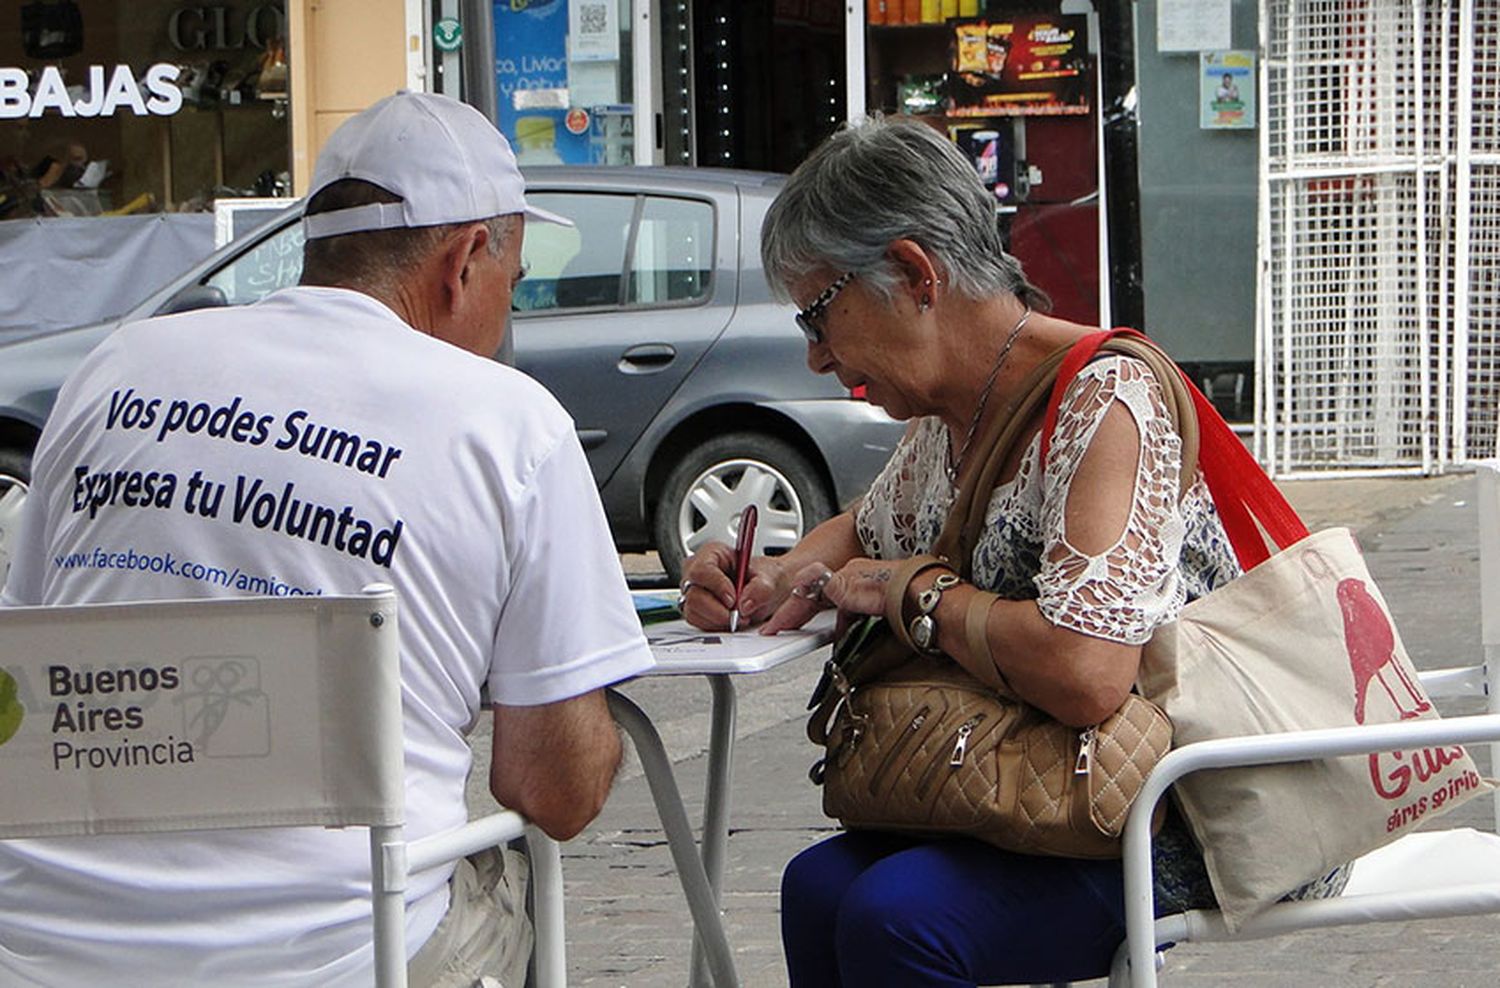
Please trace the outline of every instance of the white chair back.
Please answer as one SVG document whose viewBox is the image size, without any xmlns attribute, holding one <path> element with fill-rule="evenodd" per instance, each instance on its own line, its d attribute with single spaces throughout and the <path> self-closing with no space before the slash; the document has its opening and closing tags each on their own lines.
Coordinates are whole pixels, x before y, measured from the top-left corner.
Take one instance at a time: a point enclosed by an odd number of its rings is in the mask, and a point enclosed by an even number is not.
<svg viewBox="0 0 1500 988">
<path fill-rule="evenodd" d="M 0 777 L 25 800 L 8 800 L 0 814 L 0 838 L 186 831 L 265 826 L 364 826 L 370 828 L 375 983 L 383 988 L 406 986 L 404 895 L 408 874 L 523 835 L 531 846 L 537 917 L 537 983 L 560 987 L 565 977 L 559 847 L 513 812 L 503 812 L 409 845 L 404 839 L 402 718 L 396 595 L 389 587 L 373 587 L 363 594 L 345 596 L 211 599 L 49 607 L 0 608 Z"/>
<path fill-rule="evenodd" d="M 395 594 L 388 591 L 347 597 L 247 598 L 0 609 L 0 666 L 14 684 L 8 735 L 0 745 L 0 774 L 28 799 L 8 803 L 0 822 L 0 838 L 274 826 L 400 825 L 403 819 L 401 718 Z"/>
</svg>

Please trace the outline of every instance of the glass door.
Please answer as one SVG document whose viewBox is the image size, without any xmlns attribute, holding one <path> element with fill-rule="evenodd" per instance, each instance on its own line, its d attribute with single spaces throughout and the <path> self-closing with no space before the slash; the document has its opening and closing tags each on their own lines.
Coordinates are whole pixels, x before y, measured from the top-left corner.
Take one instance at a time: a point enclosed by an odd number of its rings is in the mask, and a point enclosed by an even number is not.
<svg viewBox="0 0 1500 988">
<path fill-rule="evenodd" d="M 637 5 L 636 0 L 496 0 L 492 5 L 497 125 L 514 146 L 521 164 L 621 165 L 637 161 L 636 47 L 632 33 Z"/>
</svg>

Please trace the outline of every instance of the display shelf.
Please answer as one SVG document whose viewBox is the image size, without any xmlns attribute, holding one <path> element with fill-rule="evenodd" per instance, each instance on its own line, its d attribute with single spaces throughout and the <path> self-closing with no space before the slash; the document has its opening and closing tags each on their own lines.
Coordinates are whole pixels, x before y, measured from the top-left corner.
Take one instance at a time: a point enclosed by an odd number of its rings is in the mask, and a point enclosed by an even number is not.
<svg viewBox="0 0 1500 988">
<path fill-rule="evenodd" d="M 949 27 L 949 21 L 938 21 L 913 24 L 867 24 L 867 28 L 874 36 L 893 34 L 913 35 L 924 32 L 943 34 Z"/>
</svg>

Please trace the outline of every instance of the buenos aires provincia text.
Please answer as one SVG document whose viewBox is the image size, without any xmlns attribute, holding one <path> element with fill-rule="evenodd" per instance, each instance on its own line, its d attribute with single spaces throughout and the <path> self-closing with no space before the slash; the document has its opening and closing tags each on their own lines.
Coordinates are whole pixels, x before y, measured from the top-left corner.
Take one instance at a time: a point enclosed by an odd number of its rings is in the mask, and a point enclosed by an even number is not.
<svg viewBox="0 0 1500 988">
<path fill-rule="evenodd" d="M 53 770 L 118 769 L 189 763 L 196 761 L 193 743 L 170 734 L 133 741 L 127 732 L 140 729 L 146 724 L 140 701 L 149 695 L 174 693 L 182 684 L 176 665 L 127 667 L 94 671 L 73 669 L 65 665 L 48 666 L 48 694 L 57 701 L 51 725 Z"/>
</svg>

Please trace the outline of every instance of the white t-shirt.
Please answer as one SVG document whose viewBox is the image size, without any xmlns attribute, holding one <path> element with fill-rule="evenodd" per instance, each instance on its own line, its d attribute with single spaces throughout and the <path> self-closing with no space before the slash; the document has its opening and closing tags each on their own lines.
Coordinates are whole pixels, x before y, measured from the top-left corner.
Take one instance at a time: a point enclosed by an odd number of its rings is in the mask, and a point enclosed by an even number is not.
<svg viewBox="0 0 1500 988">
<path fill-rule="evenodd" d="M 123 327 L 100 346 L 65 384 L 35 459 L 33 483 L 4 600 L 12 605 L 237 595 L 354 592 L 373 582 L 391 583 L 399 594 L 405 736 L 407 836 L 414 839 L 462 824 L 470 752 L 465 737 L 479 715 L 481 687 L 499 704 L 532 705 L 568 698 L 637 674 L 652 664 L 590 473 L 569 417 L 547 391 L 520 372 L 423 335 L 374 299 L 348 290 L 298 287 L 275 293 L 258 304 L 160 318 Z M 371 979 L 368 843 L 364 831 L 302 828 L 0 843 L 0 984 L 149 983 L 155 985 L 367 985 Z M 431 933 L 447 906 L 447 868 L 413 876 L 408 896 L 408 947 L 413 953 Z"/>
</svg>

